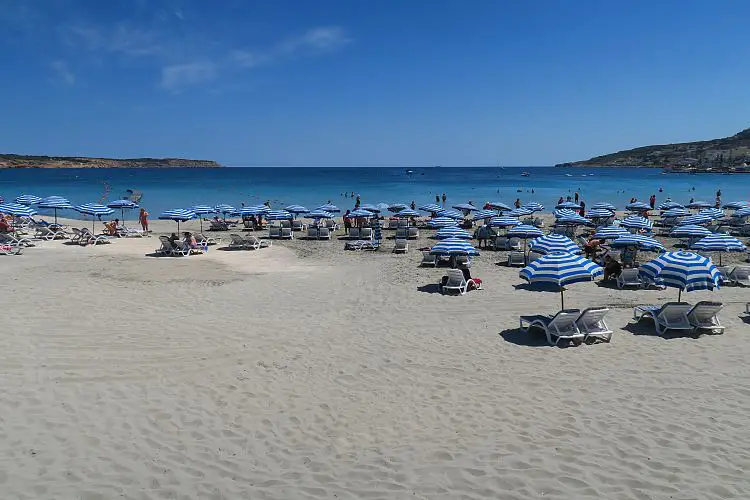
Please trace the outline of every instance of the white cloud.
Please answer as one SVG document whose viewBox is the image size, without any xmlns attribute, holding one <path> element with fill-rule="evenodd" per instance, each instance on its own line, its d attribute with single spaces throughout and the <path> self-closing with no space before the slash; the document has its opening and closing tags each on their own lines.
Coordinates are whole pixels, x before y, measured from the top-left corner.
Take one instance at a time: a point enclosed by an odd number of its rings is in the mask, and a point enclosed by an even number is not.
<svg viewBox="0 0 750 500">
<path fill-rule="evenodd" d="M 94 52 L 101 51 L 121 54 L 134 57 L 159 55 L 164 52 L 164 47 L 157 32 L 131 25 L 127 23 L 120 23 L 111 28 L 105 29 L 94 25 L 78 24 L 62 26 L 62 34 L 64 39 L 69 45 Z"/>
<path fill-rule="evenodd" d="M 352 41 L 346 35 L 343 29 L 339 27 L 320 27 L 311 29 L 299 36 L 289 38 L 281 42 L 274 48 L 273 52 L 280 56 L 291 56 L 299 54 L 303 55 L 316 54 L 337 50 Z"/>
<path fill-rule="evenodd" d="M 66 62 L 62 60 L 55 60 L 50 65 L 51 69 L 55 72 L 62 82 L 63 82 L 67 85 L 71 86 L 75 84 L 76 78 L 72 71 L 69 68 Z"/>
<path fill-rule="evenodd" d="M 217 71 L 216 65 L 209 61 L 197 61 L 188 63 L 169 65 L 162 68 L 162 72 L 160 86 L 166 90 L 177 91 L 186 86 L 192 86 L 212 80 L 216 77 Z"/>
</svg>

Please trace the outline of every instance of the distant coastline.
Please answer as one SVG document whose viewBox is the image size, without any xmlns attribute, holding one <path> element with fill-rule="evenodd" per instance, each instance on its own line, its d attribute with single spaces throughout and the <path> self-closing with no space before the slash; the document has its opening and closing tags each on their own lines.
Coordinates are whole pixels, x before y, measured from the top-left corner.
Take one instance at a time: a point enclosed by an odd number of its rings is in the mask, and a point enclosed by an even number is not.
<svg viewBox="0 0 750 500">
<path fill-rule="evenodd" d="M 9 154 L 0 154 L 0 169 L 10 169 L 23 168 L 27 169 L 40 168 L 214 168 L 223 167 L 218 162 L 210 160 L 198 160 L 179 158 L 135 158 L 125 159 L 82 157 L 45 156 Z"/>
</svg>

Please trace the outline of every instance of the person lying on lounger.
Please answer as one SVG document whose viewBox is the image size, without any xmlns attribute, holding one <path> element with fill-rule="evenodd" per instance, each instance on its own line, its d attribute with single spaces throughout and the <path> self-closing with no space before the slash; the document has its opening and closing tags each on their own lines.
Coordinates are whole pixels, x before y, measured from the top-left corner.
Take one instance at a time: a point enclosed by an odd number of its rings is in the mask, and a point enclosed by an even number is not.
<svg viewBox="0 0 750 500">
<path fill-rule="evenodd" d="M 618 261 L 607 255 L 604 261 L 604 274 L 603 279 L 605 280 L 616 279 L 622 272 L 622 265 Z"/>
</svg>

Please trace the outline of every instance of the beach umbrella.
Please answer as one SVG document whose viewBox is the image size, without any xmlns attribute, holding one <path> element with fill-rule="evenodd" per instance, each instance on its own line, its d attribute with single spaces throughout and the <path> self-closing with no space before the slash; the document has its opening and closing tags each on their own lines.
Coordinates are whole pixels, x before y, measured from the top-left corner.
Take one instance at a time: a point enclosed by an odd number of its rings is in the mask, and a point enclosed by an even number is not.
<svg viewBox="0 0 750 500">
<path fill-rule="evenodd" d="M 474 221 L 482 220 L 484 219 L 488 219 L 496 216 L 497 215 L 494 211 L 490 210 L 486 210 L 482 209 L 484 210 L 479 210 L 474 213 L 472 219 Z"/>
<path fill-rule="evenodd" d="M 458 222 L 454 219 L 447 217 L 437 217 L 426 222 L 428 223 L 426 224 L 432 228 L 440 228 L 452 226 L 457 226 Z"/>
<path fill-rule="evenodd" d="M 592 281 L 597 277 L 603 274 L 603 269 L 592 261 L 580 256 L 565 252 L 554 252 L 543 256 L 526 266 L 519 272 L 519 276 L 530 283 L 544 283 L 556 285 L 560 289 L 561 299 L 561 309 L 564 309 L 564 287 L 571 284 L 588 281 Z"/>
<path fill-rule="evenodd" d="M 332 213 L 321 210 L 316 209 L 306 214 L 305 217 L 315 219 L 319 219 L 323 218 L 330 219 L 335 217 Z"/>
<path fill-rule="evenodd" d="M 0 213 L 13 215 L 19 217 L 31 217 L 37 213 L 35 210 L 28 206 L 18 203 L 7 203 L 3 204 L 0 204 Z"/>
<path fill-rule="evenodd" d="M 673 201 L 666 201 L 664 202 L 658 206 L 658 209 L 663 211 L 677 208 L 684 209 L 683 205 Z"/>
<path fill-rule="evenodd" d="M 364 209 L 359 209 L 350 212 L 348 217 L 355 218 L 369 218 L 376 217 L 374 213 Z"/>
<path fill-rule="evenodd" d="M 196 213 L 189 209 L 173 209 L 164 212 L 160 214 L 158 218 L 164 220 L 171 220 L 177 222 L 177 233 L 181 232 L 180 231 L 180 222 L 185 222 L 185 221 L 193 219 L 197 217 Z"/>
<path fill-rule="evenodd" d="M 0 204 L 3 204 L 5 201 L 4 197 L 0 195 Z"/>
<path fill-rule="evenodd" d="M 678 225 L 685 225 L 694 224 L 698 225 L 709 224 L 713 220 L 710 216 L 703 214 L 697 214 L 688 216 L 681 219 L 678 223 Z"/>
<path fill-rule="evenodd" d="M 556 225 L 571 226 L 585 225 L 592 224 L 591 220 L 584 218 L 577 214 L 566 216 L 557 219 L 555 223 Z"/>
<path fill-rule="evenodd" d="M 468 204 L 458 204 L 451 207 L 458 210 L 467 211 L 474 211 L 478 210 L 478 208 L 471 204 L 466 203 Z"/>
<path fill-rule="evenodd" d="M 203 220 L 202 216 L 205 215 L 216 213 L 216 210 L 212 207 L 205 205 L 197 205 L 189 209 L 194 212 L 199 220 L 200 224 L 200 229 L 201 233 L 203 232 L 202 225 L 202 220 Z"/>
<path fill-rule="evenodd" d="M 299 205 L 290 205 L 285 208 L 285 210 L 293 214 L 297 215 L 298 214 L 307 213 L 311 212 L 306 207 Z"/>
<path fill-rule="evenodd" d="M 691 238 L 702 237 L 712 234 L 707 228 L 697 225 L 690 224 L 686 225 L 681 225 L 677 226 L 670 232 L 670 236 L 675 237 L 687 237 Z"/>
<path fill-rule="evenodd" d="M 430 253 L 432 255 L 445 256 L 452 256 L 465 255 L 474 256 L 479 255 L 478 250 L 468 241 L 458 238 L 449 238 L 440 241 L 431 248 Z"/>
<path fill-rule="evenodd" d="M 719 253 L 719 263 L 720 267 L 722 264 L 721 260 L 723 252 L 743 252 L 747 249 L 746 245 L 736 238 L 726 234 L 710 234 L 693 244 L 691 248 L 702 251 L 717 252 Z"/>
<path fill-rule="evenodd" d="M 515 226 L 508 230 L 507 236 L 511 237 L 515 237 L 523 239 L 535 238 L 543 236 L 543 233 L 540 229 L 530 225 L 520 224 Z"/>
<path fill-rule="evenodd" d="M 604 219 L 615 216 L 612 210 L 601 208 L 592 208 L 585 213 L 586 217 L 592 219 Z"/>
<path fill-rule="evenodd" d="M 688 208 L 694 209 L 709 208 L 713 206 L 713 204 L 703 201 L 694 201 L 685 205 Z"/>
<path fill-rule="evenodd" d="M 370 225 L 372 229 L 373 236 L 373 240 L 379 244 L 382 240 L 382 230 L 379 218 L 375 218 L 371 221 Z"/>
<path fill-rule="evenodd" d="M 665 252 L 652 260 L 641 265 L 639 269 L 641 275 L 659 284 L 679 289 L 678 301 L 681 301 L 681 293 L 685 291 L 702 290 L 707 289 L 712 290 L 720 287 L 721 276 L 715 265 L 707 258 L 691 252 Z"/>
<path fill-rule="evenodd" d="M 43 199 L 36 205 L 40 208 L 50 209 L 54 210 L 54 215 L 55 225 L 58 221 L 57 216 L 57 209 L 72 209 L 73 207 L 69 200 L 59 196 L 51 196 Z"/>
<path fill-rule="evenodd" d="M 490 208 L 494 210 L 502 212 L 505 211 L 510 211 L 511 207 L 501 202 L 488 202 L 487 205 Z"/>
<path fill-rule="evenodd" d="M 515 217 L 519 217 L 533 214 L 533 210 L 526 208 L 522 207 L 520 208 L 516 208 L 510 211 L 506 214 L 504 215 Z"/>
<path fill-rule="evenodd" d="M 523 207 L 530 210 L 533 212 L 543 211 L 544 210 L 544 206 L 537 202 L 528 202 L 521 206 Z"/>
<path fill-rule="evenodd" d="M 712 218 L 713 219 L 718 219 L 724 217 L 724 213 L 721 209 L 713 208 L 706 208 L 706 209 L 699 210 L 698 215 L 706 215 Z"/>
<path fill-rule="evenodd" d="M 556 209 L 571 209 L 578 210 L 581 208 L 580 205 L 571 201 L 566 201 L 561 203 L 560 203 L 555 206 Z"/>
<path fill-rule="evenodd" d="M 39 203 L 43 198 L 33 195 L 23 194 L 14 199 L 15 203 L 25 205 L 33 205 Z"/>
<path fill-rule="evenodd" d="M 79 205 L 72 208 L 82 214 L 96 216 L 100 221 L 102 216 L 110 215 L 114 213 L 113 209 L 103 205 L 94 203 L 89 203 L 87 204 Z M 92 232 L 94 231 L 95 221 L 92 217 Z"/>
<path fill-rule="evenodd" d="M 553 216 L 556 218 L 560 218 L 569 216 L 573 216 L 578 214 L 578 212 L 571 209 L 557 209 L 553 211 Z"/>
<path fill-rule="evenodd" d="M 410 209 L 411 208 L 405 208 L 401 210 L 394 214 L 394 217 L 401 218 L 418 217 L 421 215 L 418 211 Z"/>
<path fill-rule="evenodd" d="M 625 218 L 620 224 L 620 226 L 633 229 L 638 229 L 651 230 L 654 224 L 648 219 L 644 217 L 633 215 Z"/>
<path fill-rule="evenodd" d="M 464 216 L 462 213 L 452 209 L 445 209 L 438 212 L 437 211 L 437 215 L 441 217 L 447 217 L 452 218 L 458 220 L 463 220 Z"/>
<path fill-rule="evenodd" d="M 321 210 L 332 213 L 337 213 L 341 211 L 337 206 L 330 204 L 325 204 L 316 208 L 315 210 Z"/>
<path fill-rule="evenodd" d="M 293 215 L 289 212 L 285 210 L 271 210 L 264 215 L 267 220 L 289 220 L 293 219 Z"/>
<path fill-rule="evenodd" d="M 615 239 L 624 236 L 630 235 L 631 233 L 625 229 L 617 226 L 607 226 L 605 227 L 601 227 L 597 230 L 593 236 L 594 238 L 603 240 L 610 239 Z"/>
<path fill-rule="evenodd" d="M 750 207 L 746 207 L 746 208 L 737 209 L 733 215 L 731 216 L 740 218 L 750 216 Z"/>
<path fill-rule="evenodd" d="M 734 201 L 732 202 L 725 203 L 725 204 L 721 207 L 725 209 L 736 210 L 747 207 L 750 207 L 750 202 L 746 201 Z"/>
<path fill-rule="evenodd" d="M 445 227 L 438 230 L 435 235 L 436 238 L 441 240 L 451 238 L 467 239 L 471 239 L 472 235 L 467 231 L 456 226 L 448 226 L 450 227 Z"/>
<path fill-rule="evenodd" d="M 613 212 L 616 211 L 616 207 L 612 204 L 607 202 L 599 202 L 592 205 L 590 209 L 599 210 L 609 210 Z"/>
<path fill-rule="evenodd" d="M 440 205 L 432 204 L 426 204 L 418 207 L 418 209 L 424 211 L 432 213 L 436 213 L 442 210 L 442 208 Z"/>
<path fill-rule="evenodd" d="M 123 226 L 124 224 L 124 212 L 127 208 L 128 210 L 133 209 L 140 207 L 139 205 L 133 201 L 128 199 L 118 199 L 120 200 L 115 200 L 107 204 L 107 207 L 114 209 L 121 209 L 121 216 L 123 220 Z"/>
<path fill-rule="evenodd" d="M 520 225 L 521 223 L 517 218 L 508 216 L 501 216 L 497 217 L 493 217 L 488 224 L 492 227 L 511 227 Z"/>
<path fill-rule="evenodd" d="M 626 209 L 632 211 L 647 211 L 653 209 L 648 204 L 638 201 L 626 205 Z"/>
<path fill-rule="evenodd" d="M 214 207 L 214 208 L 217 213 L 221 213 L 223 216 L 224 220 L 226 220 L 226 215 L 228 214 L 232 214 L 237 212 L 236 208 L 230 205 L 226 204 L 219 204 Z"/>
<path fill-rule="evenodd" d="M 552 233 L 532 240 L 529 244 L 529 248 L 535 252 L 545 254 L 560 252 L 575 254 L 579 254 L 582 252 L 577 245 L 569 238 L 563 235 Z"/>
<path fill-rule="evenodd" d="M 393 212 L 393 213 L 397 213 L 409 207 L 405 204 L 399 203 L 395 203 L 393 204 L 388 205 L 387 210 Z"/>
<path fill-rule="evenodd" d="M 684 208 L 680 207 L 676 207 L 665 211 L 661 213 L 662 218 L 671 217 L 682 217 L 691 215 L 691 212 Z"/>
<path fill-rule="evenodd" d="M 660 242 L 652 237 L 638 234 L 628 234 L 613 240 L 609 245 L 613 248 L 622 248 L 633 247 L 639 250 L 650 251 L 664 251 L 665 249 L 664 245 Z"/>
<path fill-rule="evenodd" d="M 373 213 L 379 213 L 381 210 L 378 206 L 370 204 L 365 204 L 360 206 L 360 210 L 366 210 Z"/>
</svg>

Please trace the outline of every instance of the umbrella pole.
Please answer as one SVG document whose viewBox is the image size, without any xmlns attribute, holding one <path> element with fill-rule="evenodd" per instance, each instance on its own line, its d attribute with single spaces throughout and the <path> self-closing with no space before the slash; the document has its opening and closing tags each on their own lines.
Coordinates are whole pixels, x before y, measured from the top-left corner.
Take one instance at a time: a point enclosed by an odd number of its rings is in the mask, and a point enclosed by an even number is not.
<svg viewBox="0 0 750 500">
<path fill-rule="evenodd" d="M 681 302 L 681 295 L 682 289 L 679 289 L 678 294 L 678 302 Z"/>
<path fill-rule="evenodd" d="M 180 229 L 180 222 L 181 221 L 177 220 L 177 234 L 179 237 Z"/>
<path fill-rule="evenodd" d="M 722 266 L 722 252 L 719 252 L 719 266 Z"/>
<path fill-rule="evenodd" d="M 199 215 L 200 227 L 201 234 L 203 232 L 202 225 L 202 216 Z"/>
<path fill-rule="evenodd" d="M 563 310 L 565 309 L 564 304 L 564 289 L 561 285 L 560 291 L 561 295 L 561 310 Z"/>
<path fill-rule="evenodd" d="M 58 222 L 57 215 L 57 210 L 58 209 L 54 208 L 54 216 L 55 220 L 55 224 L 56 226 Z"/>
</svg>

